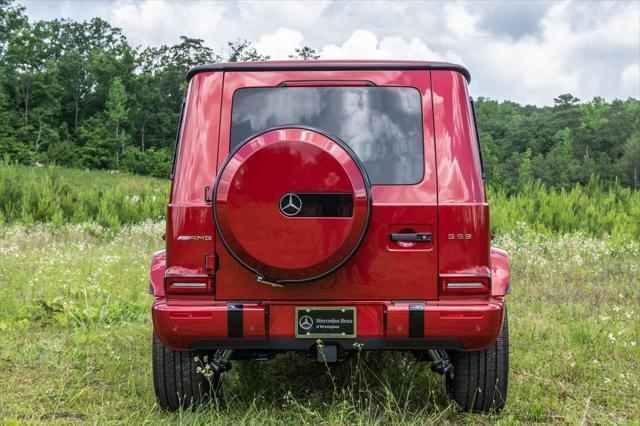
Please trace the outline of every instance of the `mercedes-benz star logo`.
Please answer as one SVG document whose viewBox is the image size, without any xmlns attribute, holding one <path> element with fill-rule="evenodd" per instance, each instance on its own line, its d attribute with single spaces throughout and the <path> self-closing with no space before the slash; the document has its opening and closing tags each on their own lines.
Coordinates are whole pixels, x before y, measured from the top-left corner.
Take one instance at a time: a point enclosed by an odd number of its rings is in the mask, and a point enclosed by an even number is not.
<svg viewBox="0 0 640 426">
<path fill-rule="evenodd" d="M 312 328 L 313 324 L 313 320 L 310 316 L 306 315 L 304 315 L 299 319 L 299 323 L 300 327 L 304 330 L 308 330 Z"/>
<path fill-rule="evenodd" d="M 301 198 L 297 195 L 293 193 L 285 193 L 281 198 L 279 202 L 279 206 L 282 213 L 287 216 L 294 216 L 301 212 L 302 206 L 302 202 Z"/>
</svg>

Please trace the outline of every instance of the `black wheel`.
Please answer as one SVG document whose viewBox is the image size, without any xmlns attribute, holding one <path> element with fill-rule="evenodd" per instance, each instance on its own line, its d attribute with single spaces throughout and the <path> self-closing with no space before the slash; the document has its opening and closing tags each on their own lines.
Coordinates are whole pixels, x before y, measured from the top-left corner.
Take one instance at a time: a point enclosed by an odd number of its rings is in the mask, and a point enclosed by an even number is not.
<svg viewBox="0 0 640 426">
<path fill-rule="evenodd" d="M 195 407 L 208 401 L 218 390 L 220 377 L 211 370 L 202 372 L 205 363 L 204 358 L 207 354 L 193 351 L 187 352 L 176 351 L 168 348 L 153 334 L 153 370 L 154 388 L 158 403 L 163 409 L 174 410 L 181 408 Z"/>
<path fill-rule="evenodd" d="M 499 336 L 493 345 L 483 350 L 474 352 L 450 351 L 449 356 L 453 364 L 453 375 L 446 375 L 447 390 L 450 396 L 464 411 L 473 412 L 498 412 L 504 407 L 507 396 L 509 360 L 509 347 L 508 320 L 505 312 L 503 325 Z"/>
</svg>

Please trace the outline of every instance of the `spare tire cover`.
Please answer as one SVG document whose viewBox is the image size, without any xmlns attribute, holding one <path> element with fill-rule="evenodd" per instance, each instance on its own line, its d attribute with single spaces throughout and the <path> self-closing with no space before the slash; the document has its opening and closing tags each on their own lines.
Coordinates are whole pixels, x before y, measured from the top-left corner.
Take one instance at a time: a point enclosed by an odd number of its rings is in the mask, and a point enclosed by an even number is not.
<svg viewBox="0 0 640 426">
<path fill-rule="evenodd" d="M 307 128 L 282 128 L 265 132 L 240 145 L 227 159 L 218 174 L 214 191 L 214 218 L 220 238 L 230 253 L 243 265 L 262 279 L 276 283 L 309 282 L 328 275 L 344 264 L 356 251 L 363 239 L 368 225 L 371 207 L 370 186 L 362 164 L 346 145 L 334 137 Z"/>
</svg>

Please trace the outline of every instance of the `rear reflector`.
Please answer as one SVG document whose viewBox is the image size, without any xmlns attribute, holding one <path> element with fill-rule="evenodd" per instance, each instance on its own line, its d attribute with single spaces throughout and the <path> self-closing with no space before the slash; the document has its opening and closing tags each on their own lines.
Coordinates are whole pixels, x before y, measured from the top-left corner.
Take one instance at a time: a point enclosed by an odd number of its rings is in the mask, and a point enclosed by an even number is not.
<svg viewBox="0 0 640 426">
<path fill-rule="evenodd" d="M 490 288 L 490 279 L 486 277 L 447 276 L 449 277 L 441 277 L 441 291 L 444 293 L 461 293 L 468 294 L 473 293 L 478 294 L 487 293 Z"/>
<path fill-rule="evenodd" d="M 481 282 L 448 282 L 446 285 L 448 289 L 453 288 L 483 288 L 484 284 Z"/>
<path fill-rule="evenodd" d="M 202 288 L 207 287 L 207 283 L 205 282 L 174 282 L 169 285 L 174 288 Z"/>
<path fill-rule="evenodd" d="M 177 276 L 173 277 L 165 277 L 165 290 L 167 294 L 178 294 L 187 295 L 191 294 L 195 295 L 204 294 L 211 294 L 213 291 L 213 278 L 206 276 Z"/>
</svg>

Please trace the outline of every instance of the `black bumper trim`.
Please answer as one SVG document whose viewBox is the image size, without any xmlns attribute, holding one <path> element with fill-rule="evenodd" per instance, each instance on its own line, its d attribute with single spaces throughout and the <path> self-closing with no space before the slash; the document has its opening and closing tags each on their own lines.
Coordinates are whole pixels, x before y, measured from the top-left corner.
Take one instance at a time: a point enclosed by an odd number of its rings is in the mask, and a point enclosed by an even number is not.
<svg viewBox="0 0 640 426">
<path fill-rule="evenodd" d="M 409 337 L 412 338 L 424 338 L 424 304 L 410 304 L 409 307 L 409 325 L 408 323 Z"/>
<path fill-rule="evenodd" d="M 362 345 L 361 350 L 371 350 L 392 351 L 438 349 L 464 350 L 464 348 L 460 341 L 453 339 L 428 339 L 410 338 L 406 339 L 358 338 L 354 339 L 321 339 L 325 345 L 336 344 L 344 350 L 352 350 L 356 349 L 355 343 Z M 315 340 L 309 339 L 283 338 L 257 339 L 228 338 L 230 339 L 205 339 L 193 341 L 189 350 L 214 350 L 219 349 L 274 350 L 278 351 L 297 350 L 310 350 L 315 344 Z"/>
<path fill-rule="evenodd" d="M 243 338 L 243 305 L 240 304 L 236 305 L 229 304 L 227 307 L 227 318 L 228 336 L 231 338 Z"/>
</svg>

